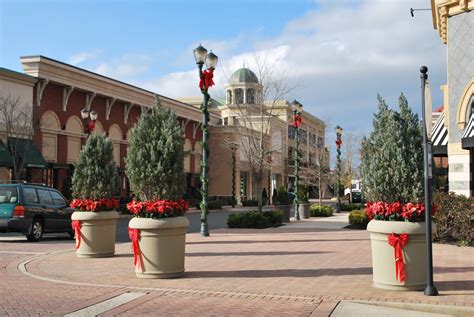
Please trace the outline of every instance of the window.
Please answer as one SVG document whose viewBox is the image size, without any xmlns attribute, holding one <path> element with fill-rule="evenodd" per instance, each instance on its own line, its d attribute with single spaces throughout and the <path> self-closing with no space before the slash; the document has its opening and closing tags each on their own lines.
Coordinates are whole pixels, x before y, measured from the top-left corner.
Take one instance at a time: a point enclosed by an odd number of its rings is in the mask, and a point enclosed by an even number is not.
<svg viewBox="0 0 474 317">
<path fill-rule="evenodd" d="M 63 206 L 67 205 L 66 201 L 64 199 L 58 192 L 54 191 L 50 191 L 51 196 L 55 205 L 59 206 Z"/>
<path fill-rule="evenodd" d="M 0 204 L 5 203 L 13 203 L 17 202 L 18 199 L 17 198 L 18 196 L 16 187 L 1 187 L 0 190 Z"/>
<path fill-rule="evenodd" d="M 227 126 L 228 124 L 228 117 L 225 117 L 223 121 L 223 125 Z"/>
<path fill-rule="evenodd" d="M 38 197 L 35 189 L 33 188 L 23 188 L 24 199 L 26 203 L 38 203 Z"/>
<path fill-rule="evenodd" d="M 289 125 L 288 128 L 288 138 L 291 139 L 295 139 L 296 133 L 295 133 L 296 131 L 294 126 L 293 125 Z"/>
<path fill-rule="evenodd" d="M 39 189 L 37 190 L 40 203 L 48 205 L 52 205 L 53 203 L 53 201 L 49 192 L 49 190 L 43 189 Z"/>
<path fill-rule="evenodd" d="M 232 92 L 231 90 L 227 90 L 227 104 L 232 104 Z"/>
<path fill-rule="evenodd" d="M 251 88 L 250 88 L 246 90 L 246 103 L 249 104 L 255 104 L 255 90 Z"/>
<path fill-rule="evenodd" d="M 307 135 L 307 131 L 302 129 L 300 129 L 300 140 L 302 143 L 306 143 Z"/>
<path fill-rule="evenodd" d="M 234 94 L 235 94 L 234 99 L 235 97 L 235 104 L 243 104 L 243 90 L 241 89 L 235 89 Z"/>
</svg>

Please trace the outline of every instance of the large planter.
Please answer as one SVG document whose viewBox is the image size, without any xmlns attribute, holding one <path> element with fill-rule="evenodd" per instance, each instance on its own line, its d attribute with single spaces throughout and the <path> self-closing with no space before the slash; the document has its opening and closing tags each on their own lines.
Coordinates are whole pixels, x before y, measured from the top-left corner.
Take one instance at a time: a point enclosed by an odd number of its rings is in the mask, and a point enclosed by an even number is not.
<svg viewBox="0 0 474 317">
<path fill-rule="evenodd" d="M 141 255 L 142 267 L 142 272 L 136 272 L 137 277 L 142 278 L 174 278 L 182 276 L 185 270 L 185 252 L 186 234 L 189 223 L 187 217 L 174 217 L 170 218 L 157 219 L 145 218 L 132 218 L 129 224 L 129 228 L 140 230 L 140 235 L 139 246 Z"/>
<path fill-rule="evenodd" d="M 426 245 L 426 229 L 424 221 L 416 223 L 412 222 L 389 221 L 371 220 L 368 225 L 366 230 L 370 232 L 372 251 L 373 275 L 373 287 L 392 290 L 423 290 L 427 282 L 426 262 L 427 264 Z M 396 276 L 395 249 L 388 243 L 388 238 L 392 233 L 399 234 L 408 234 L 408 242 L 402 249 L 404 261 L 405 276 L 405 282 L 400 282 Z"/>
<path fill-rule="evenodd" d="M 81 234 L 79 247 L 75 250 L 78 257 L 89 257 L 93 258 L 98 257 L 109 257 L 115 255 L 116 225 L 119 214 L 115 211 L 88 212 L 84 211 L 77 211 L 72 214 L 71 219 L 80 221 L 81 226 L 80 230 Z"/>
<path fill-rule="evenodd" d="M 312 205 L 308 202 L 302 202 L 304 203 L 300 203 L 299 206 L 298 210 L 301 218 L 307 219 L 310 218 L 310 205 Z"/>
<path fill-rule="evenodd" d="M 283 217 L 283 221 L 284 223 L 288 223 L 290 222 L 290 218 L 291 214 L 292 205 L 276 205 L 276 209 L 282 211 Z"/>
</svg>

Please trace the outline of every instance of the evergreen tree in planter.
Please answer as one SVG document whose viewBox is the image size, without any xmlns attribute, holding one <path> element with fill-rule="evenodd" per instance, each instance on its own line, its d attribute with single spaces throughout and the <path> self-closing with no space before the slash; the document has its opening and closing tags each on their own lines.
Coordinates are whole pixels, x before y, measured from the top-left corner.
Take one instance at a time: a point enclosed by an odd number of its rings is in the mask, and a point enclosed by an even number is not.
<svg viewBox="0 0 474 317">
<path fill-rule="evenodd" d="M 422 126 L 417 115 L 412 112 L 408 105 L 406 98 L 401 94 L 399 101 L 400 112 L 390 109 L 382 98 L 378 96 L 378 112 L 374 115 L 373 124 L 373 129 L 368 138 L 364 138 L 361 147 L 361 160 L 362 188 L 364 195 L 369 201 L 366 206 L 366 213 L 369 219 L 373 219 L 366 229 L 371 232 L 374 286 L 381 288 L 390 289 L 416 290 L 426 288 L 426 249 L 425 226 L 419 222 L 424 221 L 424 206 L 421 202 L 423 197 L 423 143 Z"/>
<path fill-rule="evenodd" d="M 130 221 L 129 232 L 135 254 L 134 263 L 137 276 L 144 278 L 167 278 L 181 276 L 184 272 L 185 236 L 189 223 L 186 217 L 182 217 L 188 208 L 187 202 L 182 199 L 185 191 L 186 182 L 184 170 L 184 145 L 183 132 L 174 113 L 158 104 L 150 113 L 144 113 L 137 124 L 132 130 L 129 149 L 126 160 L 126 173 L 130 181 L 132 191 L 135 195 L 136 199 L 127 205 L 128 209 L 137 216 Z"/>
<path fill-rule="evenodd" d="M 90 135 L 87 140 L 86 144 L 79 157 L 72 180 L 72 190 L 73 200 L 70 206 L 76 209 L 72 216 L 72 225 L 76 235 L 76 251 L 78 256 L 85 257 L 97 257 L 112 256 L 115 251 L 115 230 L 118 214 L 115 210 L 118 206 L 118 199 L 114 198 L 119 188 L 119 177 L 117 167 L 113 157 L 113 144 L 108 138 L 98 135 Z"/>
</svg>

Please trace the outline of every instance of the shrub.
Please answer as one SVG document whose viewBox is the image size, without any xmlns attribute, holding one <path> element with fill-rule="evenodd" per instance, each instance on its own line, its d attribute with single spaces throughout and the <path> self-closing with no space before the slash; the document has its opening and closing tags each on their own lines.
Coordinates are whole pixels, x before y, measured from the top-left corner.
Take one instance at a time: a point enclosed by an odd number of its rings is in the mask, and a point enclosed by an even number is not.
<svg viewBox="0 0 474 317">
<path fill-rule="evenodd" d="M 298 197 L 298 201 L 301 202 L 308 202 L 308 187 L 303 185 L 300 185 L 298 188 L 298 193 L 297 191 Z"/>
<path fill-rule="evenodd" d="M 457 242 L 461 244 L 465 244 L 472 245 L 474 234 L 471 223 L 471 220 L 474 216 L 474 210 L 473 206 L 474 202 L 474 198 L 468 198 L 451 192 L 450 194 L 442 193 L 435 193 L 433 199 L 434 204 L 437 205 L 437 212 L 433 218 L 436 225 L 436 231 L 435 240 L 442 242 Z"/>
<path fill-rule="evenodd" d="M 355 203 L 351 204 L 341 204 L 340 209 L 341 207 L 341 211 L 350 211 L 357 210 L 361 209 L 362 205 L 360 204 Z"/>
<path fill-rule="evenodd" d="M 250 199 L 252 200 L 247 200 L 242 202 L 242 205 L 245 207 L 258 206 L 258 200 Z"/>
<path fill-rule="evenodd" d="M 211 200 L 213 201 L 208 201 L 208 209 L 211 210 L 218 210 L 222 209 L 223 203 L 221 200 Z"/>
<path fill-rule="evenodd" d="M 313 217 L 328 217 L 333 215 L 334 209 L 332 206 L 321 206 L 317 204 L 314 204 L 310 206 L 310 216 Z"/>
<path fill-rule="evenodd" d="M 353 210 L 349 215 L 349 223 L 355 228 L 366 229 L 369 220 L 364 210 Z"/>
<path fill-rule="evenodd" d="M 261 213 L 257 211 L 251 211 L 242 213 L 234 214 L 230 214 L 227 220 L 227 224 L 229 228 L 255 228 L 260 229 L 280 226 L 282 223 L 282 213 L 279 211 L 269 211 Z"/>
<path fill-rule="evenodd" d="M 285 187 L 284 186 L 280 186 L 277 193 L 277 205 L 291 205 L 292 203 L 292 202 L 289 197 L 288 193 Z"/>
</svg>

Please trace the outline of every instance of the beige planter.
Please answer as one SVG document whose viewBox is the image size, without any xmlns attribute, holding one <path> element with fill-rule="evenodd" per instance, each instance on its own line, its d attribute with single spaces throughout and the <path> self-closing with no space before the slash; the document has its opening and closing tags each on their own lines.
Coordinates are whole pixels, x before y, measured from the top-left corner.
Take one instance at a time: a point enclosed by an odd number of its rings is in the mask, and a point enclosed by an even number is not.
<svg viewBox="0 0 474 317">
<path fill-rule="evenodd" d="M 276 205 L 276 209 L 282 211 L 283 215 L 283 223 L 289 223 L 290 221 L 290 220 L 292 205 Z"/>
<path fill-rule="evenodd" d="M 368 225 L 366 230 L 370 232 L 372 251 L 373 275 L 373 287 L 392 290 L 422 290 L 425 288 L 427 275 L 426 268 L 427 263 L 425 226 L 424 222 L 417 223 L 407 222 L 371 220 Z M 398 234 L 409 234 L 408 244 L 403 247 L 403 253 L 406 277 L 404 282 L 400 282 L 396 278 L 395 252 L 393 247 L 388 243 L 388 236 L 393 233 Z"/>
<path fill-rule="evenodd" d="M 81 242 L 79 247 L 76 251 L 76 255 L 79 257 L 109 257 L 114 255 L 115 251 L 116 229 L 116 225 L 119 214 L 115 211 L 88 212 L 80 211 L 76 211 L 71 215 L 71 220 L 79 220 L 81 223 Z"/>
<path fill-rule="evenodd" d="M 307 219 L 310 218 L 310 203 L 308 202 L 303 202 L 305 203 L 300 203 L 299 206 L 298 210 L 301 218 Z"/>
<path fill-rule="evenodd" d="M 187 217 L 174 217 L 172 218 L 155 219 L 147 218 L 132 218 L 129 224 L 130 229 L 140 229 L 140 237 L 139 244 L 143 266 L 143 272 L 136 272 L 137 277 L 142 278 L 174 278 L 182 276 L 185 270 L 185 252 L 186 234 L 189 223 Z"/>
</svg>

